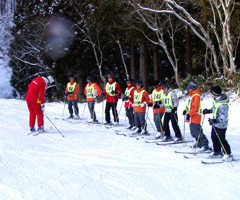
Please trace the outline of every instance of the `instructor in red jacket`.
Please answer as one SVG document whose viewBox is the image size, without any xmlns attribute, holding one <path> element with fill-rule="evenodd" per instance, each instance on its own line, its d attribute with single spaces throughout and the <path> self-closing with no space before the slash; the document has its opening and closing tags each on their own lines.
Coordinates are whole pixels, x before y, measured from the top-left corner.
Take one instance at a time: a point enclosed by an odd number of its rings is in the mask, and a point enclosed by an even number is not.
<svg viewBox="0 0 240 200">
<path fill-rule="evenodd" d="M 35 78 L 34 78 L 29 85 L 26 97 L 27 105 L 30 113 L 29 120 L 30 131 L 33 132 L 35 131 L 35 124 L 36 118 L 37 116 L 38 127 L 38 131 L 44 132 L 44 117 L 43 113 L 45 108 L 45 102 L 44 97 L 45 99 L 45 93 L 46 87 L 52 83 L 54 81 L 52 76 L 44 77 L 40 77 L 42 76 Z"/>
</svg>

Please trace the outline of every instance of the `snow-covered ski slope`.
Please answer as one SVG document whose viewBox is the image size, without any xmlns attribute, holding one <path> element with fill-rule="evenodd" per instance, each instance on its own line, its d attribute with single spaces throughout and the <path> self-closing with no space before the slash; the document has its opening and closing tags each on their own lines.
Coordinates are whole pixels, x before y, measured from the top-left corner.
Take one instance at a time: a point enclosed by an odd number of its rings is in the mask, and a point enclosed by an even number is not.
<svg viewBox="0 0 240 200">
<path fill-rule="evenodd" d="M 198 200 L 209 199 L 214 200 L 229 199 L 233 200 L 240 199 L 240 162 L 236 162 L 213 165 L 207 165 L 201 164 L 201 159 L 186 159 L 183 154 L 175 154 L 173 150 L 183 150 L 187 148 L 182 145 L 162 146 L 145 143 L 143 139 L 137 140 L 133 137 L 127 137 L 120 135 L 116 135 L 114 129 L 107 129 L 103 126 L 91 126 L 81 123 L 74 124 L 54 118 L 63 116 L 64 103 L 46 103 L 46 109 L 45 113 L 62 133 L 65 137 L 61 136 L 45 116 L 45 127 L 48 132 L 37 136 L 27 136 L 29 131 L 28 122 L 28 109 L 25 101 L 13 99 L 0 99 L 0 200 L 7 200 L 111 200 L 174 200 L 178 199 L 187 200 Z M 229 127 L 227 133 L 227 138 L 231 146 L 234 155 L 240 157 L 240 134 L 239 118 L 240 108 L 238 103 L 231 103 Z M 178 112 L 180 129 L 184 131 L 182 111 L 188 100 L 180 100 Z M 206 115 L 203 128 L 212 146 L 210 135 L 211 128 L 208 124 Z M 96 105 L 97 119 L 102 122 L 102 103 Z M 203 108 L 211 106 L 211 98 L 207 97 L 203 100 Z M 186 140 L 191 140 L 188 124 L 185 124 L 185 132 Z M 124 108 L 120 114 L 120 123 L 125 125 Z M 86 121 L 90 116 L 86 106 L 83 117 Z M 154 130 L 148 120 L 148 131 L 154 135 Z M 80 116 L 83 112 L 84 104 L 79 104 Z M 63 118 L 69 117 L 66 105 Z M 153 119 L 152 109 L 148 116 Z M 117 129 L 124 130 L 124 126 L 114 128 Z M 118 104 L 119 110 L 122 102 L 120 100 Z"/>
</svg>

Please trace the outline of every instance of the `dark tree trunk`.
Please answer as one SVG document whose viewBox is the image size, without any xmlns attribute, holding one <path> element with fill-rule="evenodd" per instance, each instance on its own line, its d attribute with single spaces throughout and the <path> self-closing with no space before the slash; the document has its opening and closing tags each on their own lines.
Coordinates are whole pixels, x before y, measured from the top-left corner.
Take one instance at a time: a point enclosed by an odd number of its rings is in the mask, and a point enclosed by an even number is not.
<svg viewBox="0 0 240 200">
<path fill-rule="evenodd" d="M 133 41 L 131 41 L 130 44 L 130 63 L 131 73 L 130 77 L 134 80 L 135 83 L 136 80 L 136 69 L 135 54 L 135 46 Z"/>
<path fill-rule="evenodd" d="M 154 80 L 159 80 L 159 62 L 158 58 L 159 60 L 158 51 L 158 47 L 157 45 L 153 45 L 153 66 L 154 70 L 153 68 L 154 76 Z M 153 40 L 156 41 L 157 41 L 157 39 L 155 33 L 153 33 Z"/>
<path fill-rule="evenodd" d="M 148 78 L 147 62 L 147 42 L 145 37 L 143 38 L 142 39 L 140 43 L 140 78 L 143 82 L 143 84 L 146 90 L 148 90 L 148 80 L 147 76 Z"/>
<path fill-rule="evenodd" d="M 188 26 L 186 26 L 186 51 L 187 67 L 187 73 L 188 75 L 192 75 L 192 51 L 191 38 L 191 34 Z"/>
</svg>

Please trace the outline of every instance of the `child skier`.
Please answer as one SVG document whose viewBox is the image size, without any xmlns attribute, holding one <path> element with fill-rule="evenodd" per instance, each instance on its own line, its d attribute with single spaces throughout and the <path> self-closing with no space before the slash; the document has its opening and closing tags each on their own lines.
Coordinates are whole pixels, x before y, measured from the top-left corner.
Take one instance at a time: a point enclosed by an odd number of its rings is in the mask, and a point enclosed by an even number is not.
<svg viewBox="0 0 240 200">
<path fill-rule="evenodd" d="M 154 121 L 155 125 L 157 129 L 157 132 L 155 136 L 156 139 L 161 138 L 163 135 L 162 118 L 164 114 L 165 110 L 165 108 L 164 107 L 160 108 L 160 105 L 162 101 L 164 94 L 163 90 L 162 89 L 161 82 L 157 80 L 155 80 L 153 85 L 154 89 L 151 96 L 151 103 L 148 104 L 149 107 L 152 107 L 153 105 Z"/>
<path fill-rule="evenodd" d="M 196 82 L 190 82 L 187 88 L 188 92 L 191 97 L 188 102 L 187 107 L 186 105 L 186 110 L 183 111 L 183 115 L 186 115 L 186 121 L 189 121 L 190 123 L 190 132 L 192 136 L 192 137 L 196 139 L 196 143 L 193 146 L 193 148 L 202 148 L 199 150 L 204 151 L 208 151 L 209 149 L 208 143 L 209 144 L 207 137 L 203 134 L 203 131 L 201 125 L 200 126 L 202 116 L 201 97 L 201 93 Z"/>
<path fill-rule="evenodd" d="M 129 126 L 126 128 L 130 130 L 131 129 L 135 126 L 134 120 L 133 103 L 134 93 L 136 89 L 134 85 L 133 84 L 133 79 L 131 79 L 131 78 L 126 81 L 127 85 L 127 87 L 125 91 L 125 94 L 123 98 L 123 101 L 125 101 L 125 105 L 126 115 L 128 118 L 129 122 Z"/>
<path fill-rule="evenodd" d="M 74 107 L 75 115 L 76 115 L 76 119 L 80 119 L 79 115 L 79 111 L 77 103 L 78 98 L 79 86 L 74 80 L 74 75 L 70 75 L 69 77 L 70 81 L 67 85 L 65 90 L 65 94 L 67 98 L 68 102 L 68 109 L 70 114 L 69 119 L 73 119 L 74 118 L 73 113 L 72 105 Z"/>
<path fill-rule="evenodd" d="M 138 80 L 136 83 L 136 89 L 134 93 L 134 105 L 135 117 L 135 124 L 137 128 L 135 131 L 136 135 L 137 134 L 147 135 L 148 134 L 147 130 L 147 126 L 145 118 L 146 110 L 146 106 L 150 101 L 148 93 L 144 89 L 142 80 Z"/>
<path fill-rule="evenodd" d="M 222 94 L 222 91 L 220 86 L 214 86 L 216 87 L 212 87 L 211 92 L 213 99 L 213 107 L 210 109 L 204 109 L 203 112 L 205 114 L 209 113 L 213 113 L 213 118 L 209 120 L 209 124 L 212 126 L 211 137 L 213 144 L 213 150 L 214 150 L 209 157 L 214 158 L 220 158 L 224 161 L 230 161 L 234 158 L 233 157 L 231 153 L 231 149 L 226 139 L 226 132 L 228 124 L 228 113 L 229 107 L 228 103 L 229 101 L 228 97 L 224 94 Z M 222 158 L 221 148 L 222 147 L 223 149 L 224 155 Z"/>
<path fill-rule="evenodd" d="M 92 76 L 88 76 L 87 79 L 87 84 L 84 90 L 84 93 L 87 97 L 87 101 L 90 114 L 91 118 L 89 121 L 91 123 L 98 123 L 98 119 L 97 121 L 96 116 L 94 109 L 96 97 L 101 94 L 101 90 L 97 83 L 95 82 L 94 81 Z"/>
<path fill-rule="evenodd" d="M 163 103 L 163 104 L 165 108 L 164 122 L 164 126 L 165 136 L 164 141 L 173 141 L 173 139 L 170 134 L 169 123 L 170 119 L 171 120 L 173 129 L 175 133 L 176 140 L 174 141 L 178 142 L 182 142 L 182 136 L 178 124 L 177 119 L 178 121 L 177 113 L 177 109 L 179 102 L 178 97 L 177 99 L 176 93 L 169 89 L 169 88 L 168 84 L 164 83 L 163 82 L 162 87 L 164 92 Z"/>
</svg>

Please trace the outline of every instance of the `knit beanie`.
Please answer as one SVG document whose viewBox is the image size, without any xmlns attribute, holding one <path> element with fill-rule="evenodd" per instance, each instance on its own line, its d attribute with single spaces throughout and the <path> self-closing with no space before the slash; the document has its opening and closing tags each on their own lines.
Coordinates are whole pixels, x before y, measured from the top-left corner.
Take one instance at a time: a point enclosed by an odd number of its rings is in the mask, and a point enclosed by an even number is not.
<svg viewBox="0 0 240 200">
<path fill-rule="evenodd" d="M 222 91 L 220 86 L 215 86 L 211 88 L 211 93 L 216 96 L 221 96 Z"/>
</svg>

